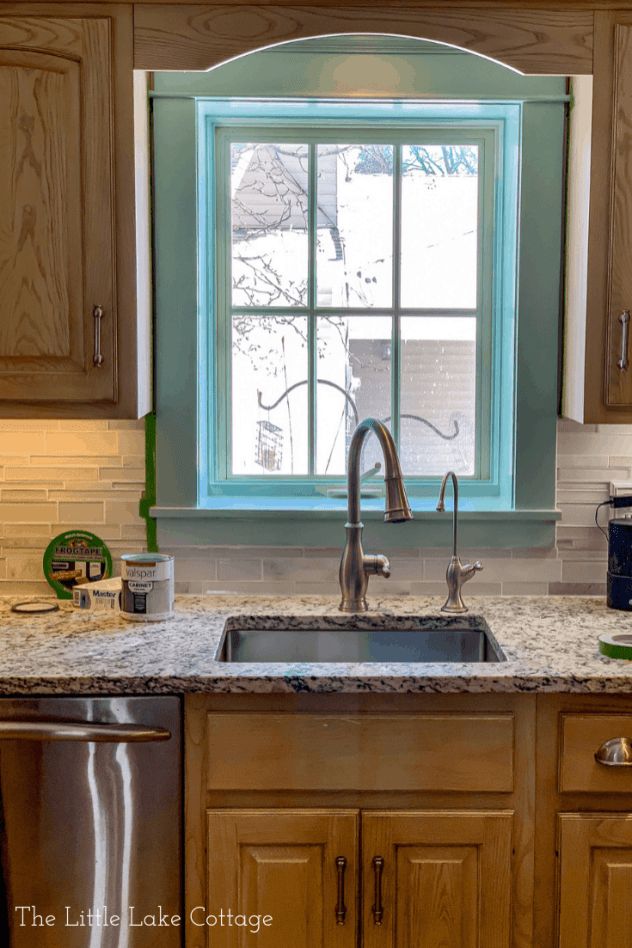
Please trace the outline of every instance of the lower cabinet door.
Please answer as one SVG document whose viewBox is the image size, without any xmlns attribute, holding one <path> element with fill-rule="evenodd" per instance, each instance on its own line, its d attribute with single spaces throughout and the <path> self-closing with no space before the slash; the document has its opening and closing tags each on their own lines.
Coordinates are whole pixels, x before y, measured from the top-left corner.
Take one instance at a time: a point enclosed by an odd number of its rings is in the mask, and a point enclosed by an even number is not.
<svg viewBox="0 0 632 948">
<path fill-rule="evenodd" d="M 308 809 L 287 810 L 236 809 L 207 811 L 208 881 L 207 906 L 192 917 L 193 924 L 206 924 L 207 944 L 213 948 L 241 948 L 256 944 L 258 948 L 357 948 L 358 818 L 356 810 Z"/>
<path fill-rule="evenodd" d="M 512 812 L 442 811 L 368 812 L 362 813 L 363 893 L 363 948 L 507 948 L 510 944 L 512 833 Z"/>
<path fill-rule="evenodd" d="M 632 948 L 632 817 L 628 814 L 594 814 L 561 814 L 559 819 L 560 873 L 560 948 Z"/>
</svg>

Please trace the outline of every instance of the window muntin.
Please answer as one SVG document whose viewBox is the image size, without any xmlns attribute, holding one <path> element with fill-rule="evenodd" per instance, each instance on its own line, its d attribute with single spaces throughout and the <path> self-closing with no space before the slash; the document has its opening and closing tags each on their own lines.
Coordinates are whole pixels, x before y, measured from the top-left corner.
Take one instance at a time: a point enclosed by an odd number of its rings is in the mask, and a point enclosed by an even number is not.
<svg viewBox="0 0 632 948">
<path fill-rule="evenodd" d="M 398 443 L 405 475 L 421 483 L 451 468 L 477 481 L 490 474 L 492 377 L 491 340 L 493 316 L 492 253 L 498 130 L 451 121 L 438 127 L 422 123 L 403 129 L 375 123 L 368 129 L 300 125 L 234 125 L 216 130 L 218 231 L 217 302 L 218 354 L 226 390 L 233 394 L 220 410 L 216 451 L 219 479 L 302 484 L 300 490 L 343 477 L 349 439 L 357 417 L 374 414 L 388 422 Z M 363 464 L 369 469 L 379 461 L 379 449 L 368 440 Z"/>
</svg>

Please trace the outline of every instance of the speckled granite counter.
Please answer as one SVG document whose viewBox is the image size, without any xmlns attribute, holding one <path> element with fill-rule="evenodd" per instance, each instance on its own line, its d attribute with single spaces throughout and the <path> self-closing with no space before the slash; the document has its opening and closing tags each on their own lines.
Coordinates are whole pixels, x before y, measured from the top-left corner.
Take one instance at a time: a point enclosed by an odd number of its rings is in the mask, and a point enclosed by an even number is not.
<svg viewBox="0 0 632 948">
<path fill-rule="evenodd" d="M 11 599 L 0 599 L 0 694 L 56 694 L 228 692 L 320 692 L 356 693 L 377 692 L 523 692 L 632 693 L 632 662 L 610 660 L 599 656 L 596 637 L 603 632 L 632 631 L 632 613 L 609 611 L 601 599 L 585 597 L 553 597 L 469 598 L 471 614 L 484 616 L 508 661 L 494 664 L 228 664 L 216 661 L 226 616 L 291 616 L 313 617 L 337 613 L 336 600 L 322 597 L 264 598 L 209 596 L 179 596 L 174 620 L 148 624 L 129 623 L 121 617 L 79 611 L 64 602 L 59 612 L 42 616 L 20 617 L 10 612 Z M 396 597 L 371 600 L 377 614 L 419 615 L 439 612 L 440 599 Z"/>
</svg>

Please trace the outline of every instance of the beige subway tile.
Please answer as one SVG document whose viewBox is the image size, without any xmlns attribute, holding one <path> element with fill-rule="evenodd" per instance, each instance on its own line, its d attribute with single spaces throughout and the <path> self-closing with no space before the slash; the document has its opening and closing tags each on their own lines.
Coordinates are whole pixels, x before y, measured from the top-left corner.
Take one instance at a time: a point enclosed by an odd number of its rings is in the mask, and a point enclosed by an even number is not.
<svg viewBox="0 0 632 948">
<path fill-rule="evenodd" d="M 606 576 L 607 564 L 603 558 L 580 561 L 567 560 L 563 563 L 563 567 L 561 581 L 565 583 L 602 583 L 606 581 Z"/>
<path fill-rule="evenodd" d="M 56 499 L 48 496 L 48 491 L 43 488 L 27 488 L 23 489 L 6 487 L 0 489 L 0 501 L 5 502 L 33 502 L 51 500 Z"/>
<path fill-rule="evenodd" d="M 76 521 L 79 528 L 82 522 L 89 521 L 96 523 L 103 522 L 104 516 L 104 505 L 103 501 L 99 502 L 65 502 L 59 501 L 59 521 Z"/>
<path fill-rule="evenodd" d="M 144 445 L 142 450 L 135 454 L 122 454 L 120 457 L 120 461 L 123 468 L 137 468 L 140 466 L 144 467 L 145 461 L 145 456 Z"/>
<path fill-rule="evenodd" d="M 557 496 L 557 502 L 558 506 L 565 505 L 585 504 L 590 507 L 594 516 L 594 511 L 597 504 L 607 500 L 609 496 L 609 492 L 605 484 L 600 490 L 572 490 L 558 489 Z"/>
<path fill-rule="evenodd" d="M 311 558 L 308 550 L 305 557 L 289 558 L 263 558 L 263 577 L 266 581 L 271 580 L 287 580 L 298 579 L 312 581 L 326 581 L 332 576 L 337 576 L 339 565 L 339 555 L 335 558 Z"/>
<path fill-rule="evenodd" d="M 0 515 L 5 522 L 44 523 L 49 523 L 55 521 L 58 515 L 56 503 L 46 502 L 40 502 L 38 503 L 12 503 L 2 504 Z"/>
<path fill-rule="evenodd" d="M 559 460 L 560 464 L 559 470 L 571 470 L 578 469 L 580 477 L 583 471 L 591 469 L 606 469 L 611 465 L 612 459 L 606 453 L 602 454 L 592 454 L 582 453 L 577 455 L 565 454 Z M 628 466 L 625 461 L 619 466 L 624 467 Z M 632 464 L 632 457 L 629 462 Z"/>
<path fill-rule="evenodd" d="M 98 483 L 98 467 L 79 467 L 67 462 L 64 466 L 48 466 L 44 467 L 34 466 L 9 466 L 5 467 L 6 481 L 28 481 L 48 483 L 55 487 L 68 481 L 77 481 Z"/>
<path fill-rule="evenodd" d="M 78 529 L 94 533 L 108 544 L 111 549 L 111 541 L 120 541 L 121 533 L 120 525 L 103 522 L 84 521 L 79 523 L 75 520 L 69 521 L 58 522 L 54 528 L 55 535 L 65 532 Z"/>
<path fill-rule="evenodd" d="M 103 466 L 99 471 L 99 478 L 108 481 L 123 483 L 130 482 L 136 482 L 144 484 L 145 480 L 145 471 L 144 466 L 128 467 L 109 467 Z"/>
<path fill-rule="evenodd" d="M 217 561 L 209 558 L 205 559 L 196 558 L 190 559 L 175 558 L 175 577 L 177 582 L 193 582 L 205 580 L 217 580 Z M 248 579 L 252 577 L 244 576 L 239 578 Z M 222 578 L 231 578 L 229 577 L 219 577 Z"/>
<path fill-rule="evenodd" d="M 59 428 L 59 422 L 55 420 L 49 421 L 44 418 L 26 418 L 18 419 L 2 418 L 0 421 L 0 432 L 2 432 L 2 440 L 4 441 L 5 435 L 18 434 L 25 432 L 32 434 L 39 434 L 48 431 L 57 431 Z"/>
<path fill-rule="evenodd" d="M 131 522 L 137 522 L 141 519 L 139 515 L 139 500 L 131 501 L 119 501 L 108 498 L 105 502 L 105 518 L 108 523 L 115 523 L 119 524 Z"/>
<path fill-rule="evenodd" d="M 44 578 L 43 573 L 42 555 L 36 555 L 22 554 L 15 552 L 7 557 L 6 562 L 6 577 L 8 580 L 21 581 L 38 581 Z"/>
<path fill-rule="evenodd" d="M 63 432 L 103 431 L 108 430 L 108 421 L 101 419 L 63 419 L 59 425 L 59 429 Z"/>
<path fill-rule="evenodd" d="M 90 457 L 119 455 L 119 437 L 124 436 L 108 430 L 88 432 L 53 432 L 46 436 L 46 453 L 51 456 L 69 456 L 85 458 Z M 40 455 L 45 452 L 35 452 Z"/>
<path fill-rule="evenodd" d="M 141 520 L 137 523 L 124 523 L 120 525 L 122 541 L 136 541 L 141 542 L 146 545 L 147 530 L 146 525 L 144 520 Z"/>
<path fill-rule="evenodd" d="M 0 580 L 6 579 L 6 558 L 0 556 Z M 0 585 L 0 594 L 2 594 L 2 589 Z"/>
<path fill-rule="evenodd" d="M 47 526 L 37 523 L 26 524 L 22 523 L 5 523 L 0 525 L 0 545 L 3 545 L 8 539 L 19 538 L 35 537 L 39 539 L 47 537 L 46 542 L 50 539 L 50 535 L 49 531 L 52 527 L 52 524 Z"/>
<path fill-rule="evenodd" d="M 600 596 L 605 597 L 606 593 L 606 587 L 605 583 L 552 583 L 549 587 L 549 595 L 577 595 Z"/>
<path fill-rule="evenodd" d="M 145 420 L 141 418 L 142 419 L 112 419 L 107 422 L 108 426 L 111 430 L 121 431 L 136 430 L 144 433 L 145 429 Z"/>
<path fill-rule="evenodd" d="M 220 580 L 229 580 L 250 581 L 261 580 L 263 576 L 262 563 L 262 559 L 252 559 L 233 558 L 229 559 L 220 559 L 217 563 L 217 578 Z"/>
<path fill-rule="evenodd" d="M 586 527 L 594 525 L 594 521 L 595 507 L 588 504 L 575 504 L 565 503 L 558 505 L 562 516 L 562 524 L 572 526 L 582 526 Z"/>
<path fill-rule="evenodd" d="M 287 583 L 281 582 L 241 581 L 233 580 L 190 582 L 190 591 L 197 594 L 210 593 L 231 595 L 236 594 L 250 594 L 259 596 L 286 595 L 291 593 L 291 588 Z"/>
<path fill-rule="evenodd" d="M 138 504 L 140 497 L 140 492 L 134 491 L 125 491 L 119 490 L 113 491 L 112 488 L 107 486 L 103 489 L 95 489 L 94 484 L 90 490 L 77 490 L 73 487 L 69 490 L 57 489 L 49 491 L 49 499 L 70 502 L 101 502 L 108 500 L 115 496 L 117 500 Z"/>
<path fill-rule="evenodd" d="M 530 596 L 542 596 L 548 594 L 549 584 L 546 582 L 502 582 L 502 596 L 517 596 L 521 595 Z"/>
<path fill-rule="evenodd" d="M 22 432 L 14 431 L 0 431 L 0 456 L 9 456 L 30 457 L 34 454 L 40 455 L 45 453 L 46 447 L 46 440 L 49 435 L 43 431 Z M 49 433 L 57 435 L 58 431 Z"/>
<path fill-rule="evenodd" d="M 117 432 L 117 436 L 119 445 L 119 450 L 122 455 L 127 455 L 136 456 L 140 455 L 144 456 L 145 452 L 145 435 L 143 430 L 139 431 L 123 431 Z"/>
<path fill-rule="evenodd" d="M 98 470 L 100 466 L 117 467 L 121 470 L 122 461 L 118 454 L 104 455 L 76 455 L 59 456 L 41 455 L 37 454 L 32 456 L 28 462 L 30 466 L 49 468 L 55 466 L 63 466 L 69 468 L 89 468 L 95 470 L 95 476 L 98 477 Z"/>
<path fill-rule="evenodd" d="M 0 581 L 0 594 L 19 600 L 33 596 L 49 596 L 53 595 L 52 589 L 45 580 L 39 581 L 28 581 L 22 582 L 11 580 Z"/>
</svg>

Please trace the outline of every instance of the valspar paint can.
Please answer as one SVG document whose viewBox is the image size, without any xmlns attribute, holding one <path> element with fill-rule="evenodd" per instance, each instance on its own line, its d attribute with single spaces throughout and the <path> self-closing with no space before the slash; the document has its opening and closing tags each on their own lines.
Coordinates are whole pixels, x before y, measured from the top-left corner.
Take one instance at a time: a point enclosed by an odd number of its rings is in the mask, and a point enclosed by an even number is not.
<svg viewBox="0 0 632 948">
<path fill-rule="evenodd" d="M 157 621 L 169 618 L 174 615 L 174 560 L 172 556 L 155 553 L 137 553 L 121 555 L 121 573 L 122 585 L 120 610 L 124 618 L 134 621 Z"/>
</svg>

